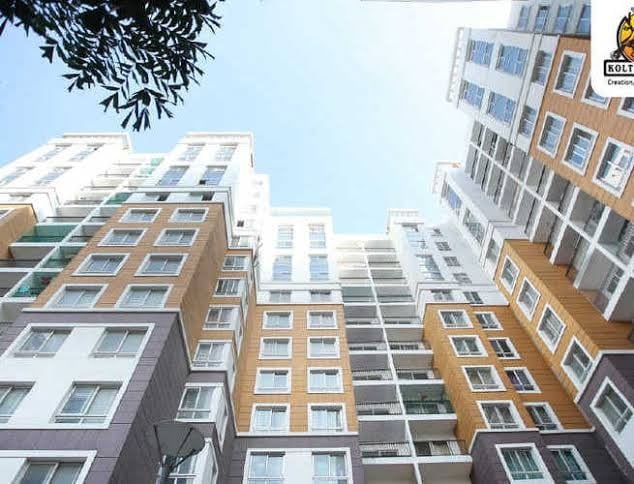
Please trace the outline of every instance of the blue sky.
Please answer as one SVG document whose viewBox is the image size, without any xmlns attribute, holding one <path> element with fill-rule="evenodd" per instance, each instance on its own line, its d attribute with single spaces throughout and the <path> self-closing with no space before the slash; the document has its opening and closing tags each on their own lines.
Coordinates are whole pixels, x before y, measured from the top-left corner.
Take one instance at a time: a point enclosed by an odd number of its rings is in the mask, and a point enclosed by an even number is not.
<svg viewBox="0 0 634 484">
<path fill-rule="evenodd" d="M 463 159 L 468 119 L 445 101 L 446 90 L 456 27 L 461 25 L 491 27 L 506 25 L 509 2 L 475 2 L 436 4 L 342 0 L 229 0 L 221 6 L 223 27 L 208 46 L 217 59 L 204 66 L 206 77 L 186 95 L 185 105 L 175 110 L 175 119 L 154 121 L 152 131 L 132 134 L 135 151 L 167 151 L 186 131 L 248 131 L 254 133 L 256 169 L 271 176 L 271 194 L 273 206 L 326 206 L 332 208 L 336 232 L 383 232 L 388 208 L 420 208 L 431 223 L 442 217 L 430 187 L 436 161 Z M 61 65 L 50 65 L 39 57 L 37 38 L 25 38 L 22 31 L 8 29 L 0 40 L 0 163 L 5 163 L 66 131 L 119 131 L 118 117 L 104 114 L 97 104 L 103 92 L 67 93 Z"/>
</svg>

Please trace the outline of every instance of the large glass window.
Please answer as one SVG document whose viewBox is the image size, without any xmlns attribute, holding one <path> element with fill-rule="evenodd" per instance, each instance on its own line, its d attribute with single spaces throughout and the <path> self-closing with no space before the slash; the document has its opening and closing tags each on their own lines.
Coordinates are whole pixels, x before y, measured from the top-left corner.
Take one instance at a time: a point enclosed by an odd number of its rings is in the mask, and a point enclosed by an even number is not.
<svg viewBox="0 0 634 484">
<path fill-rule="evenodd" d="M 74 462 L 58 461 L 52 462 L 49 460 L 44 461 L 36 460 L 28 460 L 23 474 L 17 484 L 74 484 L 78 483 L 78 476 L 81 471 L 83 464 L 79 462 Z"/>
<path fill-rule="evenodd" d="M 284 484 L 283 466 L 284 460 L 284 453 L 252 453 L 249 462 L 249 467 L 248 484 Z"/>
<path fill-rule="evenodd" d="M 512 448 L 503 448 L 501 452 L 512 480 L 516 481 L 543 479 L 544 475 L 538 464 L 532 447 L 514 447 Z"/>
<path fill-rule="evenodd" d="M 632 417 L 632 410 L 630 406 L 613 387 L 610 383 L 607 383 L 602 390 L 598 399 L 593 405 L 594 408 L 604 420 L 606 420 L 611 430 L 620 433 Z"/>
<path fill-rule="evenodd" d="M 585 167 L 589 158 L 594 141 L 594 135 L 578 127 L 575 127 L 572 132 L 569 144 L 565 155 L 564 162 L 579 170 L 583 170 Z"/>
<path fill-rule="evenodd" d="M 347 469 L 345 455 L 342 453 L 313 453 L 313 484 L 346 484 L 350 481 Z"/>
<path fill-rule="evenodd" d="M 55 418 L 55 423 L 100 423 L 104 422 L 111 408 L 120 386 L 111 384 L 74 384 L 70 394 Z"/>
<path fill-rule="evenodd" d="M 317 280 L 327 280 L 329 277 L 328 260 L 327 256 L 323 255 L 309 255 L 310 275 L 310 279 L 314 281 Z"/>
<path fill-rule="evenodd" d="M 526 63 L 527 55 L 527 50 L 515 46 L 501 45 L 499 51 L 496 69 L 515 76 L 520 76 L 523 74 Z"/>
<path fill-rule="evenodd" d="M 622 190 L 627 182 L 628 182 L 633 163 L 633 158 L 632 149 L 609 141 L 608 143 L 595 177 L 608 187 L 618 191 Z"/>
<path fill-rule="evenodd" d="M 132 357 L 136 356 L 145 335 L 145 330 L 137 330 L 123 329 L 107 328 L 98 343 L 96 348 L 93 353 L 93 356 L 100 357 Z"/>
<path fill-rule="evenodd" d="M 21 385 L 0 383 L 0 423 L 7 423 L 21 402 L 30 391 L 30 386 L 25 385 Z"/>
<path fill-rule="evenodd" d="M 546 81 L 548 78 L 548 74 L 552 61 L 552 55 L 544 51 L 539 51 L 537 54 L 534 68 L 533 72 L 532 81 L 545 86 Z"/>
<path fill-rule="evenodd" d="M 487 113 L 497 120 L 509 125 L 512 120 L 516 105 L 515 101 L 500 94 L 499 93 L 491 92 L 489 97 Z"/>
<path fill-rule="evenodd" d="M 273 281 L 290 281 L 292 276 L 292 256 L 277 256 L 274 261 L 273 266 Z"/>
<path fill-rule="evenodd" d="M 204 420 L 208 420 L 211 415 L 212 398 L 215 388 L 211 386 L 189 386 L 185 388 L 177 414 L 177 418 L 181 419 Z"/>
<path fill-rule="evenodd" d="M 344 431 L 343 411 L 341 406 L 323 406 L 311 406 L 310 411 L 310 430 L 320 432 L 340 432 Z"/>
<path fill-rule="evenodd" d="M 493 43 L 479 40 L 470 40 L 469 43 L 467 57 L 467 61 L 475 63 L 481 65 L 488 66 L 490 63 L 493 47 Z"/>
<path fill-rule="evenodd" d="M 561 91 L 571 94 L 574 93 L 581 71 L 583 60 L 584 59 L 580 56 L 568 54 L 564 54 L 561 64 L 556 84 L 555 89 Z"/>
<path fill-rule="evenodd" d="M 556 153 L 562 133 L 564 125 L 564 121 L 557 117 L 548 114 L 545 119 L 542 133 L 540 137 L 539 146 L 541 147 L 553 155 Z"/>
<path fill-rule="evenodd" d="M 70 333 L 70 329 L 43 329 L 37 328 L 31 330 L 28 335 L 15 354 L 15 356 L 28 357 L 49 357 L 55 355 Z"/>
<path fill-rule="evenodd" d="M 590 482 L 591 477 L 586 467 L 578 453 L 573 447 L 564 447 L 552 448 L 548 447 L 553 456 L 558 470 L 564 479 L 566 483 L 583 482 L 585 483 Z"/>
<path fill-rule="evenodd" d="M 253 419 L 252 430 L 258 432 L 282 432 L 287 430 L 289 418 L 288 413 L 288 408 L 285 406 L 263 405 L 258 405 L 255 409 Z"/>
<path fill-rule="evenodd" d="M 521 428 L 516 418 L 510 402 L 482 402 L 481 407 L 490 428 L 493 429 L 514 429 Z"/>
<path fill-rule="evenodd" d="M 592 361 L 583 347 L 575 341 L 573 341 L 562 363 L 568 374 L 577 384 L 581 384 L 586 380 L 592 365 Z"/>
<path fill-rule="evenodd" d="M 479 109 L 481 107 L 484 93 L 484 88 L 477 85 L 473 83 L 467 81 L 463 81 L 461 91 L 461 98 L 465 100 L 469 104 Z"/>
</svg>

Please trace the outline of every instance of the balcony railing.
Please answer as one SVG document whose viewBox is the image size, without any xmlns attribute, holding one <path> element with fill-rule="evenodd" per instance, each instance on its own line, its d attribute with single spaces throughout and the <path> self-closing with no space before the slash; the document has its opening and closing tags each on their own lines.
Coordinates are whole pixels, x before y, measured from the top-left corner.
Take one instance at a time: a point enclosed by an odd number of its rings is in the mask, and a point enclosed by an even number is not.
<svg viewBox="0 0 634 484">
<path fill-rule="evenodd" d="M 380 303 L 410 303 L 414 301 L 412 297 L 408 295 L 404 296 L 379 296 L 378 298 Z"/>
<path fill-rule="evenodd" d="M 382 342 L 365 342 L 363 343 L 349 343 L 349 351 L 386 351 L 387 347 L 386 343 Z"/>
<path fill-rule="evenodd" d="M 64 239 L 66 235 L 25 235 L 16 241 L 22 243 L 45 243 L 58 242 Z"/>
<path fill-rule="evenodd" d="M 402 370 L 397 370 L 397 377 L 401 380 L 422 380 L 439 379 L 440 377 L 438 373 L 435 369 L 420 370 L 416 369 L 404 369 Z"/>
<path fill-rule="evenodd" d="M 411 455 L 411 450 L 409 444 L 406 442 L 378 442 L 374 443 L 361 443 L 360 446 L 361 453 L 363 458 L 378 458 L 401 457 L 407 457 Z"/>
<path fill-rule="evenodd" d="M 414 414 L 418 415 L 423 414 L 447 414 L 454 413 L 450 400 L 428 400 L 424 401 L 406 401 L 404 402 L 406 414 Z"/>
<path fill-rule="evenodd" d="M 373 296 L 345 296 L 344 294 L 343 298 L 343 302 L 346 303 L 362 303 L 369 302 L 373 303 L 376 302 L 376 301 Z"/>
<path fill-rule="evenodd" d="M 409 343 L 390 343 L 390 349 L 396 351 L 419 351 L 428 349 L 424 343 L 420 342 L 415 342 Z"/>
<path fill-rule="evenodd" d="M 18 288 L 18 290 L 13 293 L 12 297 L 37 297 L 48 285 L 40 285 L 24 284 Z"/>
<path fill-rule="evenodd" d="M 390 370 L 384 369 L 377 370 L 352 370 L 352 379 L 355 381 L 377 381 L 392 380 L 392 374 Z"/>
<path fill-rule="evenodd" d="M 366 416 L 371 415 L 401 415 L 403 412 L 400 403 L 396 401 L 391 402 L 360 402 L 356 404 L 357 414 Z"/>
<path fill-rule="evenodd" d="M 52 217 L 47 217 L 44 222 L 47 223 L 73 223 L 80 222 L 86 217 L 82 216 L 50 216 Z"/>
<path fill-rule="evenodd" d="M 73 259 L 69 258 L 49 258 L 43 265 L 43 267 L 50 268 L 65 268 L 68 263 Z"/>
<path fill-rule="evenodd" d="M 20 259 L 4 259 L 0 261 L 0 268 L 30 268 L 35 267 L 40 260 Z"/>
<path fill-rule="evenodd" d="M 460 440 L 442 440 L 438 441 L 434 440 L 435 441 L 415 441 L 414 445 L 417 456 L 444 456 L 463 455 L 467 453 L 465 449 L 464 441 Z"/>
</svg>

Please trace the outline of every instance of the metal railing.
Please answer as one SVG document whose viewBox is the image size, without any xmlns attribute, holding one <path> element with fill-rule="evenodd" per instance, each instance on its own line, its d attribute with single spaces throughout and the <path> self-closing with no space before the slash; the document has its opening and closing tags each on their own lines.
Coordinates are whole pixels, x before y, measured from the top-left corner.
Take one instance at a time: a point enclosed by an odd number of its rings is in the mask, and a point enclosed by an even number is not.
<svg viewBox="0 0 634 484">
<path fill-rule="evenodd" d="M 355 381 L 377 381 L 392 380 L 392 374 L 390 370 L 384 369 L 379 369 L 375 370 L 352 370 L 352 379 Z"/>
<path fill-rule="evenodd" d="M 454 439 L 450 440 L 417 441 L 413 441 L 417 457 L 418 456 L 443 456 L 462 455 L 467 454 L 465 443 L 461 440 Z"/>
<path fill-rule="evenodd" d="M 350 351 L 386 351 L 387 347 L 386 343 L 382 342 L 366 342 L 362 343 L 349 343 L 348 347 Z"/>
<path fill-rule="evenodd" d="M 2 259 L 0 262 L 0 268 L 30 268 L 35 267 L 40 260 L 22 259 Z"/>
<path fill-rule="evenodd" d="M 436 369 L 426 369 L 422 370 L 418 369 L 404 369 L 402 370 L 397 370 L 397 375 L 398 379 L 403 380 L 423 380 L 438 379 L 440 378 L 439 374 Z"/>
<path fill-rule="evenodd" d="M 366 443 L 360 443 L 360 449 L 363 458 L 378 458 L 401 457 L 406 457 L 411 456 L 411 450 L 409 444 L 406 442 L 368 442 Z"/>
<path fill-rule="evenodd" d="M 454 413 L 450 400 L 426 400 L 424 401 L 404 401 L 406 414 L 447 414 Z"/>
<path fill-rule="evenodd" d="M 424 343 L 420 342 L 408 342 L 406 343 L 390 343 L 390 349 L 396 351 L 417 351 L 424 350 L 428 349 Z"/>
<path fill-rule="evenodd" d="M 360 402 L 356 403 L 356 408 L 358 416 L 379 415 L 400 415 L 403 413 L 402 408 L 399 402 L 395 401 L 391 402 Z"/>
</svg>

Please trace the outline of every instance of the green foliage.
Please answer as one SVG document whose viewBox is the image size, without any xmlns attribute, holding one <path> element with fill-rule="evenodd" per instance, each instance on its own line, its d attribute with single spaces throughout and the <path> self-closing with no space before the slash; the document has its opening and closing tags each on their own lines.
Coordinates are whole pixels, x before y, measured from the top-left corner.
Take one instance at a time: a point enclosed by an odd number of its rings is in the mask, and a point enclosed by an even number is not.
<svg viewBox="0 0 634 484">
<path fill-rule="evenodd" d="M 130 122 L 135 131 L 149 128 L 153 112 L 159 117 L 173 117 L 170 108 L 183 102 L 183 92 L 188 90 L 192 83 L 198 83 L 203 72 L 199 65 L 205 58 L 214 58 L 206 49 L 206 44 L 197 40 L 207 29 L 213 33 L 220 27 L 220 17 L 215 12 L 218 3 L 225 0 L 0 0 L 0 37 L 8 23 L 23 28 L 27 35 L 31 32 L 43 38 L 42 56 L 52 62 L 56 58 L 65 64 L 71 71 L 63 76 L 69 81 L 68 90 L 101 87 L 107 91 L 107 95 L 101 102 L 105 111 L 112 109 L 123 114 L 122 128 L 126 128 Z"/>
</svg>

